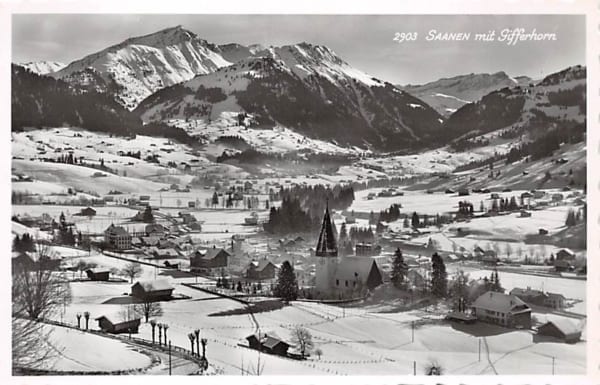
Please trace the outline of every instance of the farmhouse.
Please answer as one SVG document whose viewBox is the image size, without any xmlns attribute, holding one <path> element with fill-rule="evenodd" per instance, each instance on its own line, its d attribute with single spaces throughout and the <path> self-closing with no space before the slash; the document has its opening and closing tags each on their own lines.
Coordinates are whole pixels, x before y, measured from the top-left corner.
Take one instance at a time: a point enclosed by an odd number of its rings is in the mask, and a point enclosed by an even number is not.
<svg viewBox="0 0 600 385">
<path fill-rule="evenodd" d="M 205 271 L 217 268 L 223 268 L 228 266 L 228 259 L 232 255 L 224 249 L 214 247 L 210 249 L 207 249 L 205 253 L 201 253 L 200 251 L 196 251 L 190 258 L 190 271 Z"/>
<path fill-rule="evenodd" d="M 538 327 L 538 334 L 541 335 L 550 336 L 561 339 L 568 343 L 574 343 L 580 340 L 582 332 L 581 328 L 577 325 L 575 325 L 572 321 L 562 318 L 557 318 L 546 323 Z"/>
<path fill-rule="evenodd" d="M 172 298 L 172 293 L 174 289 L 171 285 L 167 280 L 155 280 L 153 281 L 139 281 L 134 284 L 131 288 L 131 295 L 136 298 L 142 300 L 158 301 L 163 300 L 167 300 Z"/>
<path fill-rule="evenodd" d="M 474 313 L 478 320 L 508 327 L 524 328 L 529 329 L 531 326 L 531 310 L 528 305 L 516 296 L 496 292 L 488 291 L 477 298 L 472 307 Z"/>
<path fill-rule="evenodd" d="M 266 280 L 275 278 L 276 266 L 271 262 L 265 259 L 258 261 L 253 261 L 248 265 L 245 276 L 249 279 L 262 280 Z"/>
<path fill-rule="evenodd" d="M 100 329 L 105 332 L 114 334 L 123 333 L 137 333 L 140 323 L 140 318 L 138 318 L 126 321 L 116 322 L 111 321 L 107 316 L 101 316 L 95 319 L 98 323 Z"/>
<path fill-rule="evenodd" d="M 131 247 L 132 236 L 121 226 L 115 226 L 112 224 L 104 231 L 104 238 L 106 245 L 110 248 L 119 250 L 130 249 Z"/>
<path fill-rule="evenodd" d="M 291 345 L 282 340 L 273 333 L 265 334 L 261 335 L 257 334 L 253 334 L 247 337 L 246 338 L 249 344 L 249 347 L 256 350 L 262 351 L 269 354 L 273 354 L 281 356 L 287 356 L 287 351 Z"/>
<path fill-rule="evenodd" d="M 543 291 L 532 289 L 529 286 L 525 289 L 519 288 L 515 288 L 510 291 L 510 295 L 516 296 L 523 301 L 532 304 L 536 305 L 543 306 L 546 298 L 546 294 Z"/>
<path fill-rule="evenodd" d="M 109 270 L 93 269 L 88 269 L 87 271 L 86 269 L 86 274 L 91 281 L 109 281 L 110 272 Z"/>
<path fill-rule="evenodd" d="M 562 248 L 564 249 L 560 249 L 556 254 L 556 259 L 559 260 L 571 260 L 575 259 L 576 256 L 574 252 L 571 250 L 567 248 Z"/>
<path fill-rule="evenodd" d="M 87 208 L 82 209 L 78 215 L 82 216 L 86 216 L 91 217 L 96 215 L 96 210 L 90 207 L 85 207 Z"/>
</svg>

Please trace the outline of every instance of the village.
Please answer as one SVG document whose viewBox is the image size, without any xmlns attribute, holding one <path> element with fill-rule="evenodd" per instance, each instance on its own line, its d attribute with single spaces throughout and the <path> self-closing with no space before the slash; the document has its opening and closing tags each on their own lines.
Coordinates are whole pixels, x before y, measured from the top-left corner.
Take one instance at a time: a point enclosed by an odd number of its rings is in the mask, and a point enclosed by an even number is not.
<svg viewBox="0 0 600 385">
<path fill-rule="evenodd" d="M 585 195 L 576 190 L 532 191 L 442 191 L 435 194 L 437 203 L 457 207 L 456 212 L 442 211 L 440 215 L 419 207 L 416 198 L 428 199 L 431 192 L 417 193 L 399 188 L 357 190 L 353 204 L 342 210 L 325 209 L 318 230 L 279 237 L 260 228 L 270 220 L 269 209 L 283 206 L 268 181 L 247 180 L 226 189 L 179 191 L 187 194 L 197 192 L 209 197 L 203 209 L 192 199 L 185 208 L 159 204 L 167 190 L 130 197 L 119 202 L 107 198 L 90 206 L 13 205 L 13 268 L 47 269 L 69 282 L 71 297 L 48 321 L 54 327 L 119 336 L 161 354 L 179 348 L 184 373 L 274 374 L 313 371 L 335 374 L 356 373 L 340 363 L 369 362 L 382 366 L 385 373 L 421 374 L 427 370 L 461 373 L 491 373 L 500 369 L 493 355 L 500 354 L 503 336 L 510 340 L 524 333 L 531 342 L 525 354 L 542 355 L 548 346 L 554 353 L 537 371 L 545 373 L 548 362 L 557 373 L 561 365 L 571 371 L 584 370 L 583 360 L 578 365 L 571 355 L 585 353 L 585 250 L 554 246 L 551 235 L 585 223 Z M 348 322 L 352 320 L 376 319 L 390 333 L 414 337 L 415 329 L 430 328 L 432 336 L 450 327 L 454 334 L 450 341 L 478 339 L 477 358 L 466 371 L 461 369 L 471 358 L 450 357 L 442 352 L 416 355 L 421 358 L 400 368 L 396 361 L 403 348 L 393 349 L 378 338 L 358 349 L 346 330 L 337 336 L 322 325 Z M 501 220 L 508 222 L 535 221 L 522 238 L 499 240 L 484 231 L 486 221 Z M 330 344 L 350 337 L 342 352 Z M 281 180 L 280 190 L 294 188 L 294 184 Z M 246 207 L 229 202 L 235 198 Z M 371 340 L 369 331 L 365 329 L 365 340 Z M 480 361 L 483 348 L 488 359 Z M 374 210 L 390 203 L 390 209 Z M 235 350 L 234 361 L 227 357 Z"/>
</svg>

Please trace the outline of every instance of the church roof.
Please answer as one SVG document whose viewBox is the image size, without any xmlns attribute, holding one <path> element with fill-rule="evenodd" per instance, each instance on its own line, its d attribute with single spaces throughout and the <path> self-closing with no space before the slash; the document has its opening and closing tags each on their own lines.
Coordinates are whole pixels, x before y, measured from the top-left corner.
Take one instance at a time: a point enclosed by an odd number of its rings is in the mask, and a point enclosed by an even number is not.
<svg viewBox="0 0 600 385">
<path fill-rule="evenodd" d="M 338 250 L 337 243 L 334 231 L 334 226 L 331 220 L 329 210 L 327 205 L 325 212 L 316 248 L 315 255 L 321 257 L 330 257 L 328 256 L 336 257 L 338 254 Z"/>
</svg>

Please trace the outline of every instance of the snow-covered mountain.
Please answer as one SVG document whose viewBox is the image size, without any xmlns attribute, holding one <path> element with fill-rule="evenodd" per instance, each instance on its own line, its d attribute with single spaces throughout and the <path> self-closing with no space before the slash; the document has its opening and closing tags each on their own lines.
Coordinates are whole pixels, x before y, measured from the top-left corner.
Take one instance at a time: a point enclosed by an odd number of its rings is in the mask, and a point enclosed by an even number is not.
<svg viewBox="0 0 600 385">
<path fill-rule="evenodd" d="M 497 130 L 504 130 L 508 136 L 518 137 L 524 134 L 531 136 L 539 134 L 546 134 L 549 130 L 558 129 L 564 129 L 577 126 L 585 131 L 586 109 L 586 67 L 577 65 L 547 76 L 541 81 L 522 86 L 507 87 L 497 91 L 493 91 L 476 102 L 465 105 L 457 111 L 446 121 L 443 133 L 449 140 L 473 137 Z"/>
<path fill-rule="evenodd" d="M 120 104 L 129 109 L 135 108 L 142 100 L 158 90 L 190 79 L 199 74 L 206 74 L 231 64 L 221 56 L 219 48 L 179 26 L 143 36 L 134 37 L 73 62 L 63 69 L 51 75 L 63 79 L 83 91 L 91 88 L 97 91 L 110 92 Z"/>
<path fill-rule="evenodd" d="M 34 62 L 19 63 L 17 64 L 29 70 L 40 75 L 44 75 L 52 73 L 58 71 L 62 69 L 67 65 L 63 63 L 55 61 L 32 61 Z"/>
<path fill-rule="evenodd" d="M 173 119 L 213 121 L 225 115 L 244 112 L 247 116 L 244 122 L 235 120 L 232 125 L 247 124 L 263 128 L 286 127 L 313 138 L 332 141 L 341 144 L 390 150 L 406 148 L 410 145 L 426 145 L 436 138 L 443 121 L 437 112 L 420 100 L 389 83 L 372 77 L 346 63 L 331 50 L 323 45 L 299 44 L 268 48 L 232 65 L 157 92 L 142 102 L 136 110 L 144 121 L 165 121 Z"/>
<path fill-rule="evenodd" d="M 444 78 L 421 85 L 408 85 L 401 88 L 426 102 L 428 104 L 442 115 L 447 117 L 464 105 L 478 100 L 491 92 L 507 87 L 512 87 L 518 85 L 528 85 L 531 79 L 524 76 L 513 78 L 509 76 L 504 72 L 499 72 L 492 74 L 470 74 L 457 76 L 450 78 Z"/>
<path fill-rule="evenodd" d="M 235 43 L 231 43 L 229 44 L 219 45 L 218 47 L 220 51 L 219 52 L 224 59 L 232 63 L 235 63 L 239 61 L 255 55 L 266 48 L 259 44 L 247 46 Z"/>
</svg>

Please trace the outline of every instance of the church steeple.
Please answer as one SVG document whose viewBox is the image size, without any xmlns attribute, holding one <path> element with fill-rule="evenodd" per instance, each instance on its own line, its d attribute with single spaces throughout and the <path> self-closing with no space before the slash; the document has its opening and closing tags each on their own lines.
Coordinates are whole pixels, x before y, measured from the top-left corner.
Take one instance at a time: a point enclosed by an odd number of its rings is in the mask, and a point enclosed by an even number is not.
<svg viewBox="0 0 600 385">
<path fill-rule="evenodd" d="M 316 249 L 315 255 L 321 257 L 338 257 L 338 250 L 334 227 L 331 221 L 330 215 L 327 202 L 325 213 L 323 219 L 322 225 Z"/>
</svg>

